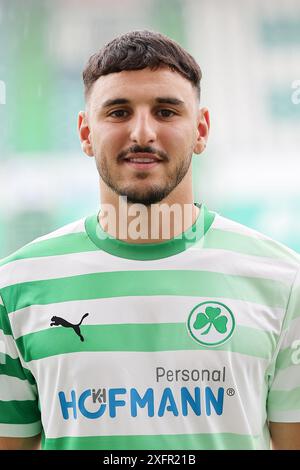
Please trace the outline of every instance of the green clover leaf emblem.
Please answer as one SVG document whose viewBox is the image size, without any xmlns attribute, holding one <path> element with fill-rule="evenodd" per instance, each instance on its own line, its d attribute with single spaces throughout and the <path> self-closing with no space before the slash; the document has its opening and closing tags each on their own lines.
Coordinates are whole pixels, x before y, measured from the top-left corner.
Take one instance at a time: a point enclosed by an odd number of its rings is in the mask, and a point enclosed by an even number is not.
<svg viewBox="0 0 300 470">
<path fill-rule="evenodd" d="M 208 334 L 212 326 L 214 326 L 216 330 L 220 333 L 225 333 L 227 330 L 227 324 L 228 320 L 225 315 L 220 315 L 222 310 L 218 307 L 206 307 L 205 313 L 198 313 L 195 321 L 193 327 L 197 330 L 204 328 L 208 323 L 208 328 L 200 335 L 204 335 Z"/>
</svg>

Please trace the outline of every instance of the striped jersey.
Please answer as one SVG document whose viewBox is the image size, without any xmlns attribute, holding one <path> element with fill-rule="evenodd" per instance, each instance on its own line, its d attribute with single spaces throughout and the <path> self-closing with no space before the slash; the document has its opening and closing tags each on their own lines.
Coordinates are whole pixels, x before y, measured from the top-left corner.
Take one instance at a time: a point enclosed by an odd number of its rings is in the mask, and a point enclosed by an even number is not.
<svg viewBox="0 0 300 470">
<path fill-rule="evenodd" d="M 98 223 L 97 215 L 88 216 L 34 241 L 0 262 L 0 437 L 27 437 L 42 433 L 42 449 L 270 449 L 268 422 L 300 422 L 300 256 L 287 247 L 253 230 L 210 211 L 202 203 L 196 223 L 180 236 L 167 241 L 148 244 L 131 244 L 106 235 Z"/>
</svg>

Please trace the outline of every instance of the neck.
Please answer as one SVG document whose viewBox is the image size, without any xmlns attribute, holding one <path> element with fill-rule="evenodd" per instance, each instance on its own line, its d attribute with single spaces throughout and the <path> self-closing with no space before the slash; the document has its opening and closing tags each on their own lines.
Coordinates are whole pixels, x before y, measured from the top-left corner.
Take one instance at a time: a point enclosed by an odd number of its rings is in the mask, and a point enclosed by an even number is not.
<svg viewBox="0 0 300 470">
<path fill-rule="evenodd" d="M 118 204 L 112 206 L 105 203 L 101 204 L 101 209 L 98 218 L 103 230 L 115 238 L 131 243 L 156 243 L 169 240 L 181 234 L 194 224 L 199 213 L 199 208 L 193 202 L 189 203 L 176 203 L 170 204 L 164 201 L 160 203 L 149 206 L 145 206 L 140 204 L 128 204 L 124 198 L 119 198 Z"/>
<path fill-rule="evenodd" d="M 190 171 L 177 187 L 163 200 L 159 203 L 148 206 L 141 204 L 136 204 L 128 203 L 126 198 L 118 195 L 109 188 L 100 180 L 101 202 L 101 210 L 98 217 L 98 220 L 104 231 L 114 238 L 125 241 L 129 243 L 157 243 L 169 240 L 180 235 L 194 224 L 200 211 L 193 201 L 192 176 Z"/>
</svg>

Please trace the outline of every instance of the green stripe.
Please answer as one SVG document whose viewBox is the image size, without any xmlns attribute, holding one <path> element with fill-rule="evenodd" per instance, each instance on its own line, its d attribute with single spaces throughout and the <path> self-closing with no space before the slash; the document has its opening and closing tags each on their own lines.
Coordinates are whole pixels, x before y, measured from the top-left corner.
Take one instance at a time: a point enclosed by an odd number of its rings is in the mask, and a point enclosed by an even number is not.
<svg viewBox="0 0 300 470">
<path fill-rule="evenodd" d="M 78 449 L 85 450 L 130 450 L 149 449 L 153 450 L 170 449 L 178 449 L 188 450 L 191 449 L 208 450 L 251 449 L 256 449 L 258 439 L 256 436 L 235 434 L 231 433 L 215 433 L 213 434 L 195 434 L 149 435 L 119 436 L 102 436 L 96 437 L 92 436 L 86 437 L 70 437 L 46 439 L 43 444 L 43 450 L 74 450 Z"/>
<path fill-rule="evenodd" d="M 240 253 L 250 255 L 262 257 L 268 257 L 276 259 L 280 259 L 293 261 L 299 267 L 300 257 L 298 253 L 291 253 L 287 248 L 275 241 L 261 239 L 216 228 L 214 228 L 208 232 L 204 240 L 203 248 L 220 249 L 229 250 Z"/>
<path fill-rule="evenodd" d="M 83 343 L 71 328 L 55 327 L 25 335 L 16 341 L 25 361 L 40 359 L 61 354 L 88 351 L 121 351 L 144 352 L 185 350 L 208 350 L 205 347 L 191 338 L 184 323 L 175 323 L 171 324 L 128 324 L 106 325 L 95 325 L 81 326 L 81 333 L 85 339 Z M 210 350 L 212 355 L 214 350 L 230 351 L 270 360 L 276 346 L 276 337 L 267 332 L 257 329 L 238 326 L 229 341 Z"/>
<path fill-rule="evenodd" d="M 13 401 L 0 401 L 0 422 L 6 424 L 25 424 L 34 423 L 40 420 L 40 414 L 37 408 L 37 402 L 29 400 L 23 401 L 11 400 Z"/>
<path fill-rule="evenodd" d="M 1 357 L 0 366 L 0 375 L 5 375 L 18 378 L 22 380 L 26 380 L 27 379 L 29 383 L 33 385 L 35 384 L 35 380 L 33 376 L 29 370 L 22 367 L 22 366 L 19 359 L 13 359 L 8 355 L 3 354 Z"/>
<path fill-rule="evenodd" d="M 257 239 L 253 237 L 232 232 L 217 229 L 213 228 L 208 231 L 204 240 L 203 248 L 224 249 L 250 255 L 283 259 L 290 260 L 299 264 L 300 256 L 296 253 L 291 253 L 278 243 L 274 241 L 270 240 Z M 23 247 L 9 256 L 0 261 L 0 266 L 5 265 L 17 260 L 22 259 L 60 255 L 83 252 L 95 251 L 98 249 L 85 232 L 80 232 L 63 235 L 49 239 L 32 243 Z M 90 216 L 87 220 L 94 216 Z"/>
<path fill-rule="evenodd" d="M 277 356 L 276 365 L 276 369 L 284 369 L 292 365 L 292 363 L 291 356 L 294 351 L 290 348 L 287 348 L 280 351 L 279 352 Z"/>
<path fill-rule="evenodd" d="M 4 334 L 8 335 L 12 335 L 11 327 L 10 324 L 6 310 L 4 306 L 0 305 L 0 328 L 3 332 Z"/>
<path fill-rule="evenodd" d="M 249 236 L 214 228 L 209 229 L 204 239 L 203 248 L 224 249 L 250 255 L 280 259 L 290 260 L 299 264 L 300 256 L 296 253 L 291 253 L 282 246 L 274 241 L 259 239 Z M 80 232 L 63 235 L 49 239 L 32 243 L 23 247 L 9 256 L 0 261 L 0 267 L 17 260 L 22 259 L 60 255 L 83 252 L 97 251 L 97 248 L 85 232 Z"/>
<path fill-rule="evenodd" d="M 258 278 L 237 276 L 220 273 L 200 271 L 172 270 L 156 270 L 152 271 L 124 271 L 89 274 L 48 280 L 26 282 L 3 288 L 2 293 L 8 313 L 32 305 L 41 305 L 76 300 L 130 296 L 155 296 L 162 295 L 185 296 L 204 296 L 210 298 L 230 298 L 259 303 L 272 307 L 285 307 L 289 291 L 288 286 L 277 281 Z"/>
<path fill-rule="evenodd" d="M 0 266 L 2 266 L 17 260 L 22 259 L 60 255 L 82 252 L 96 251 L 97 249 L 85 232 L 68 234 L 33 243 L 25 246 L 11 255 L 0 261 Z"/>
<path fill-rule="evenodd" d="M 299 318 L 300 316 L 300 305 L 294 308 L 296 309 L 293 309 L 293 313 L 290 319 L 290 323 L 294 320 Z M 300 292 L 299 294 L 299 297 L 298 298 L 300 302 Z"/>
<path fill-rule="evenodd" d="M 279 352 L 277 356 L 276 365 L 276 369 L 285 369 L 288 367 L 293 366 L 296 368 L 299 362 L 299 348 L 293 348 L 289 347 L 279 351 Z"/>
<path fill-rule="evenodd" d="M 300 386 L 292 390 L 271 390 L 269 394 L 268 401 L 268 406 L 272 411 L 272 409 L 277 412 L 279 411 L 296 410 L 300 410 Z"/>
</svg>

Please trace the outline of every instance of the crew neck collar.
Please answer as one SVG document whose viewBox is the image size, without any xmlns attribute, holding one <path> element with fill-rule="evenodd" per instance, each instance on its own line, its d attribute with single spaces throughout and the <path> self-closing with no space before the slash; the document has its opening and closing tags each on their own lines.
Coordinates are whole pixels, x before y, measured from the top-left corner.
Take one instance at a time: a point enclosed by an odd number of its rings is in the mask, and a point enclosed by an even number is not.
<svg viewBox="0 0 300 470">
<path fill-rule="evenodd" d="M 135 260 L 153 260 L 160 259 L 179 254 L 197 243 L 208 231 L 212 224 L 216 214 L 208 210 L 204 204 L 194 203 L 200 210 L 197 218 L 194 224 L 185 231 L 172 239 L 156 243 L 129 243 L 125 241 L 117 239 L 105 232 L 98 221 L 98 214 L 94 214 L 86 218 L 85 223 L 85 228 L 88 236 L 97 247 L 115 256 Z"/>
</svg>

